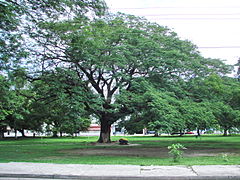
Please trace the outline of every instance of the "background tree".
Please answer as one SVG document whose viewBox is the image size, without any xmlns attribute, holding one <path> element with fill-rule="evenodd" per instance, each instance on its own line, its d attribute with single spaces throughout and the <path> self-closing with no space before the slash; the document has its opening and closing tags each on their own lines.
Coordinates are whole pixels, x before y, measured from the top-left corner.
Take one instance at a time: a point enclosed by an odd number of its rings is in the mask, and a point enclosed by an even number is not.
<svg viewBox="0 0 240 180">
<path fill-rule="evenodd" d="M 197 130 L 198 136 L 200 136 L 200 130 L 203 130 L 215 127 L 217 123 L 215 117 L 212 112 L 211 108 L 211 104 L 206 102 L 200 102 L 202 103 L 194 102 L 190 101 L 192 100 L 185 100 L 181 102 L 180 111 L 180 112 L 184 118 L 186 123 L 186 129 L 189 130 Z"/>
<path fill-rule="evenodd" d="M 11 113 L 10 104 L 11 100 L 10 83 L 4 76 L 0 75 L 0 138 L 2 138 L 4 137 L 4 133 L 8 124 L 6 121 L 6 117 Z"/>
<path fill-rule="evenodd" d="M 44 123 L 47 125 L 47 129 L 56 137 L 59 132 L 61 136 L 63 133 L 68 133 L 72 135 L 82 130 L 86 130 L 90 124 L 89 114 L 87 111 L 87 107 L 83 104 L 88 101 L 94 103 L 94 97 L 86 89 L 82 88 L 82 85 L 70 70 L 62 68 L 62 69 L 59 68 L 52 71 L 47 72 L 40 78 L 32 83 L 35 94 L 34 101 L 31 107 L 31 111 L 29 119 L 34 119 Z"/>
<path fill-rule="evenodd" d="M 1 136 L 8 125 L 17 130 L 24 132 L 23 129 L 41 130 L 41 126 L 43 121 L 39 119 L 39 113 L 37 118 L 36 114 L 32 113 L 34 107 L 33 102 L 35 101 L 33 92 L 26 87 L 17 87 L 21 84 L 19 79 L 23 78 L 18 74 L 23 69 L 20 69 L 29 67 L 29 72 L 33 72 L 31 69 L 35 68 L 33 64 L 29 64 L 32 58 L 36 57 L 38 50 L 32 52 L 30 48 L 38 44 L 34 40 L 34 33 L 39 34 L 38 24 L 41 22 L 47 22 L 77 18 L 81 19 L 88 19 L 87 13 L 92 13 L 90 17 L 92 18 L 96 15 L 103 15 L 105 11 L 106 7 L 104 2 L 100 0 L 75 1 L 75 0 L 48 1 L 48 0 L 40 2 L 36 0 L 20 0 L 14 1 L 8 0 L 0 2 L 0 72 L 5 75 L 1 77 L 1 82 L 4 82 L 1 87 L 1 94 L 5 96 L 1 100 Z M 85 123 L 80 123 L 81 126 L 77 129 L 87 126 L 88 121 L 84 120 Z M 67 131 L 70 131 L 66 124 L 63 128 Z M 5 84 L 10 78 L 11 82 Z M 75 118 L 75 124 L 79 123 Z M 39 46 L 34 47 L 39 49 Z M 39 35 L 38 38 L 42 38 Z M 37 76 L 35 73 L 33 76 Z"/>
<path fill-rule="evenodd" d="M 224 134 L 226 135 L 228 129 L 233 128 L 231 127 L 236 127 L 236 122 L 238 122 L 239 121 L 235 121 L 237 113 L 233 110 L 239 110 L 239 100 L 238 96 L 239 92 L 239 82 L 234 78 L 223 76 L 223 77 L 216 74 L 211 74 L 211 75 L 207 77 L 204 79 L 194 79 L 193 81 L 189 82 L 189 97 L 194 100 L 192 101 L 203 103 L 207 103 L 210 105 L 207 110 L 211 110 L 218 121 L 217 121 L 220 126 L 224 129 Z M 224 126 L 225 123 L 225 128 Z"/>
<path fill-rule="evenodd" d="M 146 123 L 144 118 L 143 120 L 141 114 L 137 114 L 138 113 L 134 114 L 130 114 L 132 115 L 120 121 L 119 124 L 120 127 L 125 129 L 126 130 L 128 134 L 141 134 L 143 133 L 143 129 L 146 127 Z"/>
<path fill-rule="evenodd" d="M 213 107 L 213 112 L 220 126 L 224 131 L 223 135 L 226 136 L 228 135 L 228 131 L 232 129 L 231 128 L 235 127 L 239 127 L 240 117 L 240 111 L 238 110 L 234 110 L 231 108 L 232 107 L 221 102 L 217 102 L 219 103 L 215 103 Z"/>
<path fill-rule="evenodd" d="M 147 105 L 146 110 L 143 111 L 143 115 L 146 120 L 148 123 L 148 127 L 153 130 L 157 132 L 165 132 L 171 134 L 169 133 L 176 132 L 184 132 L 185 126 L 185 122 L 181 114 L 178 109 L 179 103 L 180 103 L 176 98 L 174 94 L 165 92 L 159 92 L 155 90 L 150 90 L 150 91 L 145 94 L 145 95 L 147 99 Z"/>
<path fill-rule="evenodd" d="M 25 117 L 29 112 L 29 106 L 31 101 L 32 100 L 28 98 L 31 94 L 29 90 L 25 89 L 21 89 L 20 86 L 19 82 L 17 82 L 16 78 L 15 80 L 11 80 L 7 77 L 1 76 L 1 106 L 0 104 L 1 110 L 1 125 L 2 133 L 5 131 L 7 126 L 12 127 L 15 131 L 19 130 L 23 135 L 24 137 L 24 129 L 32 129 L 30 123 L 31 125 L 31 121 L 26 121 Z"/>
</svg>

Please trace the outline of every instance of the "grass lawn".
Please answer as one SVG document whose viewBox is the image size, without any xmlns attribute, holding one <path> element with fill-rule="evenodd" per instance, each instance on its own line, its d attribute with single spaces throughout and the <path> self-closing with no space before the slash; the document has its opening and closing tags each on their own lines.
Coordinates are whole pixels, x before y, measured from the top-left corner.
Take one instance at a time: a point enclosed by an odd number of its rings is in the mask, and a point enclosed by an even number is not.
<svg viewBox="0 0 240 180">
<path fill-rule="evenodd" d="M 109 145 L 103 145 L 95 144 L 97 137 L 55 138 L 36 138 L 32 139 L 30 138 L 14 140 L 12 139 L 5 139 L 0 141 L 0 162 L 31 162 L 54 163 L 92 164 L 121 164 L 144 165 L 201 165 L 220 164 L 224 165 L 231 164 L 240 164 L 240 136 L 231 136 L 227 137 L 217 136 L 203 136 L 200 138 L 196 138 L 192 136 L 174 137 L 144 137 L 128 136 L 127 138 L 131 145 L 118 145 L 117 143 Z M 187 149 L 184 154 L 184 158 L 177 163 L 174 163 L 172 159 L 168 154 L 168 146 L 177 143 L 182 143 Z M 122 137 L 114 136 L 111 140 L 116 141 Z M 223 154 L 227 155 L 227 158 L 223 158 Z"/>
</svg>

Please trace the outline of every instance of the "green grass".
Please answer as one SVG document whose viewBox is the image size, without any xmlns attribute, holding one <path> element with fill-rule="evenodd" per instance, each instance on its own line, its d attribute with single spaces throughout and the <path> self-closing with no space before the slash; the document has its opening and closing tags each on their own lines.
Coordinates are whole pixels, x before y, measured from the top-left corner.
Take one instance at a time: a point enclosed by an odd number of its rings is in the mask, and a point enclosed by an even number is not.
<svg viewBox="0 0 240 180">
<path fill-rule="evenodd" d="M 193 165 L 236 164 L 240 164 L 240 136 L 231 136 L 227 137 L 217 136 L 203 136 L 197 139 L 191 136 L 177 137 L 144 137 L 128 136 L 127 139 L 133 144 L 141 144 L 141 146 L 127 147 L 129 146 L 116 146 L 111 148 L 120 148 L 126 147 L 126 151 L 129 148 L 150 148 L 154 147 L 165 148 L 170 145 L 176 143 L 181 143 L 190 150 L 193 149 L 211 149 L 213 152 L 216 148 L 225 150 L 225 152 L 230 151 L 233 149 L 237 150 L 239 153 L 232 154 L 228 155 L 228 159 L 227 163 L 221 156 L 207 156 L 185 157 L 177 163 L 173 162 L 171 157 L 164 157 L 160 158 L 152 157 L 130 156 L 114 156 L 108 155 L 104 156 L 90 155 L 82 155 L 66 152 L 62 150 L 77 150 L 83 148 L 93 149 L 104 148 L 109 148 L 109 146 L 102 147 L 89 145 L 89 142 L 96 142 L 97 137 L 57 138 L 37 138 L 33 139 L 29 138 L 16 140 L 12 139 L 7 139 L 0 141 L 0 162 L 31 162 L 54 163 L 92 164 L 121 164 L 144 165 Z M 111 140 L 116 141 L 122 137 L 115 137 Z"/>
</svg>

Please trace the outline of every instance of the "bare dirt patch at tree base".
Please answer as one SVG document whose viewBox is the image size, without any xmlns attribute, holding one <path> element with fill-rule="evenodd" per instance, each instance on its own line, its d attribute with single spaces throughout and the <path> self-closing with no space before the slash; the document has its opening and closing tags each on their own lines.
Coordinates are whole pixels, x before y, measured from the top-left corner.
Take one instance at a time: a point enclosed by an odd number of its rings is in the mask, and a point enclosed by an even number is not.
<svg viewBox="0 0 240 180">
<path fill-rule="evenodd" d="M 105 146 L 103 147 L 108 146 L 115 146 L 113 147 L 118 146 L 129 146 L 127 147 L 132 146 L 141 146 L 141 144 L 134 144 L 130 143 L 126 145 L 120 145 L 119 142 L 115 141 L 114 141 L 110 143 L 102 143 L 94 142 L 87 145 L 96 146 Z"/>
<path fill-rule="evenodd" d="M 68 154 L 72 154 L 84 156 L 94 155 L 105 156 L 123 156 L 144 157 L 169 157 L 169 153 L 168 155 L 169 150 L 165 147 L 140 147 L 142 146 L 136 144 L 132 145 L 116 145 L 109 143 L 111 144 L 95 144 L 92 146 L 99 146 L 96 148 L 97 147 L 91 148 L 76 149 L 68 150 L 62 150 L 61 152 L 67 153 Z M 226 149 L 204 148 L 200 149 L 194 148 L 189 148 L 186 150 L 184 150 L 184 156 L 187 157 L 211 156 L 216 156 L 221 154 L 222 153 L 226 153 L 230 155 L 239 154 L 239 149 L 230 149 L 232 150 Z"/>
</svg>

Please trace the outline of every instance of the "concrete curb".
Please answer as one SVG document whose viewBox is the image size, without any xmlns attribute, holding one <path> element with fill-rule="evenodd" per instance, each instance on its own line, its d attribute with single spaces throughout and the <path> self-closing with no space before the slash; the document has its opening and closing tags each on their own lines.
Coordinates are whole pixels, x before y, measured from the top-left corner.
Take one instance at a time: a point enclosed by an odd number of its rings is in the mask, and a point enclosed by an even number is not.
<svg viewBox="0 0 240 180">
<path fill-rule="evenodd" d="M 31 163 L 19 163 L 13 162 L 11 163 L 0 163 L 0 178 L 5 180 L 6 179 L 29 179 L 59 179 L 68 179 L 91 180 L 229 180 L 240 180 L 240 165 L 208 165 L 200 166 L 202 165 L 188 166 L 150 166 L 128 165 L 94 165 L 72 164 L 65 164 Z"/>
<path fill-rule="evenodd" d="M 70 179 L 89 180 L 240 180 L 240 176 L 89 176 L 69 175 L 58 175 L 56 174 L 52 175 L 32 174 L 8 174 L 0 173 L 0 177 L 11 178 L 33 178 L 40 179 L 38 178 L 45 179 Z"/>
</svg>

